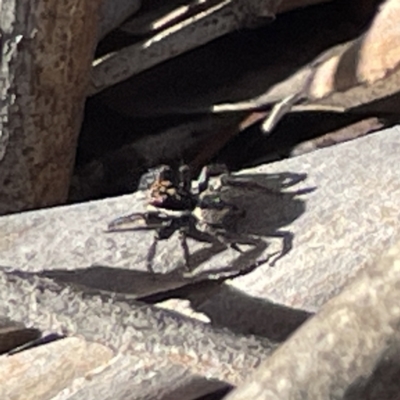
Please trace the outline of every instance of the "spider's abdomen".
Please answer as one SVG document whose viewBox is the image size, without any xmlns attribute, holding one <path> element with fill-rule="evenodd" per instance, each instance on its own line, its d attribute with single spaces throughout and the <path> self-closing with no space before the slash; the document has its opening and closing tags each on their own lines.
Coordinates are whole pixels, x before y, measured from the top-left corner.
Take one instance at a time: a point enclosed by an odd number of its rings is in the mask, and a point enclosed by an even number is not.
<svg viewBox="0 0 400 400">
<path fill-rule="evenodd" d="M 211 194 L 203 197 L 193 212 L 193 214 L 198 220 L 200 222 L 209 226 L 209 227 L 217 229 L 236 230 L 236 224 L 245 214 L 244 210 L 239 209 L 236 205 L 225 203 L 217 194 Z"/>
</svg>

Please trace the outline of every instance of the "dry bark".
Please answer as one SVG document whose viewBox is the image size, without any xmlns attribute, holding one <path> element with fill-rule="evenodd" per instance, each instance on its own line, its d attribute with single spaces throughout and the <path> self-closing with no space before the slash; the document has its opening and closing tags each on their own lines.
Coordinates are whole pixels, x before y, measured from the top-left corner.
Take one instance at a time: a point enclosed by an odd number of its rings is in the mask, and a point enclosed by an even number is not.
<svg viewBox="0 0 400 400">
<path fill-rule="evenodd" d="M 36 2 L 11 0 L 1 3 L 1 13 L 0 24 L 2 31 L 2 67 L 0 73 L 0 96 L 5 99 L 1 104 L 0 179 L 0 214 L 48 206 L 66 201 L 75 154 L 75 148 L 81 122 L 90 69 L 97 37 L 98 14 L 101 1 L 86 1 L 70 0 L 63 2 L 48 0 L 41 0 Z"/>
<path fill-rule="evenodd" d="M 265 400 L 286 398 L 295 400 L 305 399 L 377 399 L 381 400 L 397 398 L 400 387 L 398 376 L 400 369 L 399 357 L 400 351 L 400 337 L 398 329 L 400 322 L 400 241 L 381 260 L 371 265 L 360 273 L 352 284 L 348 285 L 342 293 L 327 303 L 318 314 L 302 327 L 266 361 L 246 384 L 226 398 L 230 400 L 252 399 Z"/>
<path fill-rule="evenodd" d="M 113 354 L 110 349 L 95 343 L 88 343 L 81 339 L 75 338 L 66 338 L 8 357 L 0 357 L 0 394 L 2 399 L 25 400 L 46 400 L 51 398 L 67 387 L 71 386 L 74 379 L 85 376 L 90 379 L 89 372 L 102 365 L 106 365 L 112 358 Z"/>
<path fill-rule="evenodd" d="M 119 51 L 106 55 L 95 61 L 93 68 L 93 75 L 92 86 L 89 91 L 89 95 L 93 95 L 132 76 L 194 48 L 207 43 L 234 30 L 242 28 L 252 23 L 259 17 L 274 17 L 277 6 L 281 3 L 281 0 L 271 0 L 261 3 L 255 0 L 245 1 L 223 0 L 216 4 L 212 4 L 207 8 L 189 17 L 141 42 L 126 47 Z"/>
<path fill-rule="evenodd" d="M 157 360 L 159 368 L 175 365 L 181 365 L 194 373 L 234 384 L 238 384 L 276 348 L 277 344 L 265 338 L 235 335 L 226 330 L 214 330 L 210 326 L 146 304 L 111 294 L 87 293 L 70 285 L 58 284 L 53 280 L 18 271 L 6 272 L 3 268 L 0 272 L 0 309 L 1 315 L 46 332 L 50 331 L 69 336 L 83 336 L 87 341 L 98 343 L 107 347 L 117 354 L 134 357 L 138 355 Z"/>
<path fill-rule="evenodd" d="M 380 107 L 373 103 L 399 93 L 400 89 L 400 39 L 397 21 L 400 14 L 400 4 L 395 0 L 387 0 L 381 7 L 368 31 L 357 39 L 329 49 L 288 79 L 278 83 L 272 87 L 264 94 L 248 101 L 230 104 L 215 104 L 210 111 L 215 112 L 240 111 L 262 108 L 273 104 L 293 95 L 299 95 L 299 99 L 305 99 L 309 111 L 314 106 L 320 106 L 341 107 L 345 110 L 364 107 L 364 110 L 397 113 L 399 109 L 397 100 L 387 103 Z M 305 111 L 303 106 L 297 110 Z M 310 74 L 312 78 L 310 83 Z"/>
</svg>

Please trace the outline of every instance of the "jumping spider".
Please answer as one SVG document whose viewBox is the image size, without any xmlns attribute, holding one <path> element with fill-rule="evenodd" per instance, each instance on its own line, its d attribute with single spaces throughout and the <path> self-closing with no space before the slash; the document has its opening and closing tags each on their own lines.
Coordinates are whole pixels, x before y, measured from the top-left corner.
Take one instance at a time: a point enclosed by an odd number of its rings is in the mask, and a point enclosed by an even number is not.
<svg viewBox="0 0 400 400">
<path fill-rule="evenodd" d="M 243 253 L 238 244 L 256 245 L 260 243 L 260 239 L 245 235 L 236 234 L 236 225 L 245 215 L 245 211 L 232 204 L 229 204 L 222 200 L 219 191 L 210 187 L 210 170 L 206 167 L 202 170 L 198 179 L 192 182 L 190 170 L 186 164 L 179 168 L 178 173 L 168 166 L 163 166 L 158 176 L 150 188 L 149 192 L 148 211 L 143 213 L 135 213 L 115 219 L 108 226 L 108 232 L 147 229 L 155 229 L 154 240 L 148 251 L 146 262 L 148 270 L 153 272 L 152 266 L 158 242 L 169 238 L 178 230 L 181 245 L 184 253 L 185 266 L 190 272 L 190 254 L 187 242 L 187 237 L 203 242 L 218 244 L 224 246 L 228 245 L 239 253 Z"/>
</svg>

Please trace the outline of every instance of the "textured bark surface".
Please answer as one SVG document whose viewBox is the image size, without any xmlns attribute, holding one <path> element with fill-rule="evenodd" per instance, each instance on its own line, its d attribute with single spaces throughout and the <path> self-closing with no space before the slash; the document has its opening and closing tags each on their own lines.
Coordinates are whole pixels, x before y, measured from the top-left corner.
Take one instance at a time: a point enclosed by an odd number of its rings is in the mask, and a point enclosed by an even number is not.
<svg viewBox="0 0 400 400">
<path fill-rule="evenodd" d="M 398 228 L 398 210 L 400 206 L 400 170 L 392 167 L 397 163 L 400 144 L 399 126 L 366 137 L 283 161 L 244 171 L 238 175 L 282 193 L 278 196 L 270 192 L 230 188 L 225 194 L 231 202 L 246 210 L 247 214 L 241 224 L 241 232 L 259 235 L 265 242 L 265 248 L 251 249 L 247 255 L 239 256 L 232 248 L 217 252 L 204 243 L 190 241 L 189 246 L 193 259 L 193 277 L 182 277 L 183 253 L 177 235 L 159 243 L 153 267 L 156 275 L 146 269 L 146 255 L 153 240 L 153 232 L 147 231 L 105 233 L 108 223 L 119 216 L 145 210 L 147 197 L 143 192 L 116 198 L 7 216 L 0 218 L 0 264 L 90 286 L 94 288 L 142 296 L 182 286 L 196 280 L 206 279 L 219 274 L 245 269 L 257 258 L 262 258 L 282 249 L 282 237 L 273 236 L 279 230 L 290 232 L 294 237 L 292 250 L 272 268 L 267 263 L 248 274 L 232 281 L 232 285 L 248 295 L 314 311 L 338 292 L 352 274 L 385 248 Z M 214 311 L 223 307 L 223 303 L 213 305 Z M 298 181 L 287 188 L 288 183 Z M 230 316 L 226 309 L 222 314 Z"/>
<path fill-rule="evenodd" d="M 372 267 L 372 260 L 399 236 L 400 174 L 397 166 L 400 147 L 400 127 L 297 158 L 240 172 L 239 176 L 279 193 L 232 188 L 223 193 L 226 198 L 247 211 L 240 230 L 262 237 L 262 246 L 239 255 L 231 249 L 216 251 L 206 244 L 189 241 L 193 271 L 183 276 L 183 254 L 177 235 L 159 245 L 154 265 L 156 273 L 148 272 L 144 262 L 154 234 L 149 232 L 104 233 L 107 223 L 117 216 L 143 210 L 147 202 L 142 193 L 107 200 L 0 217 L 0 265 L 12 265 L 13 272 L 0 267 L 0 315 L 21 323 L 0 326 L 0 351 L 5 351 L 49 331 L 73 336 L 0 359 L 0 398 L 39 400 L 127 399 L 136 400 L 190 400 L 241 381 L 266 359 L 266 363 L 238 394 L 238 398 L 279 399 L 283 398 L 392 400 L 398 396 L 400 367 L 400 308 L 400 244 Z M 65 119 L 60 109 L 81 113 L 84 91 L 66 66 L 86 60 L 82 45 L 73 35 L 65 40 L 74 49 L 63 48 L 79 58 L 66 58 L 57 63 L 53 45 L 39 46 L 36 39 L 45 33 L 32 30 L 32 37 L 12 35 L 6 24 L 6 36 L 2 31 L 3 59 L 0 82 L 16 83 L 3 88 L 11 94 L 6 105 L 14 114 L 4 114 L 0 140 L 4 151 L 0 158 L 0 207 L 5 196 L 2 192 L 2 169 L 11 152 L 14 165 L 27 166 L 34 200 L 52 193 L 48 182 L 37 188 L 43 177 L 62 178 L 55 166 L 65 165 L 67 151 L 74 147 L 71 135 L 68 144 L 62 134 L 72 134 L 77 120 Z M 335 98 L 337 92 L 344 92 L 345 107 L 360 106 L 398 90 L 399 57 L 395 23 L 399 8 L 389 0 L 375 20 L 384 24 L 370 36 L 346 45 L 320 65 L 315 77 L 322 92 L 314 91 L 316 100 Z M 54 44 L 59 32 L 85 32 L 85 27 L 70 28 L 58 10 L 50 17 L 46 11 L 68 8 L 38 0 L 25 15 L 24 30 L 35 25 L 47 33 L 52 22 Z M 267 263 L 255 268 L 253 262 L 282 249 L 282 238 L 287 234 L 293 235 L 293 247 L 272 269 Z M 372 127 L 357 125 L 355 131 L 339 131 L 312 144 L 321 147 L 327 141 L 343 140 Z M 333 298 L 366 264 L 368 268 L 338 298 Z M 322 311 L 303 325 L 283 346 L 271 352 L 314 312 Z M 356 91 L 347 104 L 346 92 L 371 85 L 367 97 Z M 85 13 L 95 8 L 69 2 L 69 8 Z M 35 145 L 33 132 L 54 140 Z M 15 82 L 6 80 L 15 64 L 19 67 Z M 64 90 L 71 104 L 59 100 L 59 88 Z M 363 60 L 355 69 L 350 69 L 355 56 Z M 136 300 L 142 296 L 151 296 L 144 300 L 158 304 L 150 305 Z M 172 143 L 160 140 L 159 152 Z M 16 6 L 12 1 L 6 5 L 0 2 L 0 9 Z M 224 283 L 216 278 L 228 276 L 235 278 Z M 27 75 L 22 65 L 34 65 Z M 388 91 L 380 91 L 378 84 L 383 82 Z M 21 90 L 20 76 L 28 78 Z M 301 1 L 284 2 L 287 7 Z M 156 302 L 169 297 L 168 304 Z M 15 118 L 18 113 L 29 119 Z M 28 120 L 32 125 L 17 124 Z M 378 128 L 377 121 L 367 120 Z"/>
<path fill-rule="evenodd" d="M 143 208 L 143 193 L 120 198 L 1 217 L 1 263 L 40 274 L 13 272 L 0 274 L 0 314 L 44 331 L 53 331 L 79 335 L 123 353 L 128 367 L 105 372 L 89 389 L 79 376 L 68 389 L 78 400 L 104 386 L 124 399 L 123 382 L 136 382 L 140 398 L 142 382 L 150 390 L 148 383 L 150 378 L 155 393 L 161 393 L 169 377 L 177 386 L 169 386 L 173 394 L 186 385 L 192 388 L 194 375 L 204 375 L 237 383 L 260 361 L 268 357 L 269 350 L 257 340 L 214 330 L 210 327 L 182 316 L 129 300 L 118 301 L 114 296 L 85 295 L 39 275 L 109 291 L 134 293 L 144 287 L 149 293 L 165 290 L 174 278 L 174 274 L 151 274 L 145 271 L 144 258 L 152 238 L 151 232 L 128 233 L 114 236 L 102 233 L 107 222 L 118 215 Z M 316 309 L 339 292 L 350 278 L 398 236 L 399 170 L 392 168 L 398 158 L 399 128 L 395 128 L 354 141 L 246 172 L 277 189 L 296 171 L 309 177 L 286 189 L 283 197 L 256 195 L 252 192 L 235 200 L 252 203 L 253 208 L 247 207 L 251 226 L 287 226 L 295 235 L 294 249 L 272 269 L 265 265 L 227 285 L 216 285 L 214 292 L 203 291 L 204 299 L 198 310 L 209 315 L 212 324 L 275 338 L 285 331 L 286 335 L 307 317 L 298 310 L 271 303 L 270 299 L 286 305 Z M 342 346 L 352 346 L 352 336 L 371 353 L 365 359 L 376 363 L 375 338 L 380 335 L 379 324 L 385 327 L 387 313 L 372 312 L 370 319 L 363 320 L 363 312 L 369 309 L 368 298 L 355 298 L 361 307 L 355 320 L 352 314 L 344 320 L 360 324 L 346 327 L 363 335 L 362 324 L 376 331 L 370 342 L 363 336 L 359 341 L 357 336 L 341 332 L 342 325 L 336 320 L 327 325 L 332 331 L 339 349 L 346 354 Z M 165 270 L 179 266 L 183 252 L 173 238 L 160 246 L 156 267 Z M 333 368 L 337 360 L 334 346 L 329 347 L 331 335 L 323 335 L 306 350 L 332 349 L 333 355 L 326 354 L 327 364 Z M 231 253 L 227 251 L 206 261 L 209 267 L 220 270 L 232 263 Z M 383 375 L 390 376 L 398 371 L 391 348 L 385 355 L 391 372 Z M 380 304 L 380 291 L 368 282 L 366 286 L 379 295 L 370 304 Z M 271 242 L 267 252 L 280 248 L 281 243 Z M 209 276 L 201 264 L 198 272 L 205 280 Z M 187 305 L 175 304 L 174 310 L 185 312 Z M 134 369 L 140 365 L 136 357 L 149 368 Z M 115 387 L 106 384 L 116 380 L 122 384 Z M 289 358 L 291 366 L 300 366 L 302 359 L 295 363 Z M 372 378 L 380 380 L 379 368 Z M 352 289 L 356 297 L 365 292 Z M 312 193 L 301 190 L 316 186 Z M 342 364 L 335 371 L 341 377 Z M 363 359 L 356 366 L 364 369 Z M 101 263 L 104 267 L 85 267 Z M 207 390 L 207 381 L 199 392 Z M 382 334 L 392 336 L 390 329 Z M 298 192 L 296 200 L 290 192 Z M 303 345 L 295 351 L 303 352 Z M 305 360 L 312 360 L 306 353 Z"/>
<path fill-rule="evenodd" d="M 0 181 L 0 214 L 48 206 L 61 203 L 66 200 L 75 154 L 76 142 L 80 127 L 91 62 L 97 37 L 99 0 L 93 1 L 70 0 L 62 2 L 52 0 L 20 1 L 11 0 L 1 3 L 2 53 L 2 67 L 0 73 L 0 96 L 5 99 L 1 106 Z"/>
<path fill-rule="evenodd" d="M 242 196 L 243 204 L 247 204 L 248 224 L 243 224 L 243 229 L 265 229 L 280 226 L 294 235 L 293 249 L 272 268 L 267 263 L 247 274 L 228 281 L 223 285 L 207 293 L 185 293 L 182 297 L 191 303 L 174 298 L 168 301 L 168 307 L 191 316 L 194 310 L 207 318 L 215 325 L 228 327 L 237 332 L 250 332 L 268 335 L 273 338 L 282 334 L 282 322 L 297 321 L 301 316 L 298 309 L 314 312 L 338 293 L 352 277 L 386 249 L 400 235 L 398 210 L 400 206 L 400 172 L 392 166 L 397 164 L 400 142 L 400 128 L 396 127 L 356 140 L 251 170 L 255 174 L 263 172 L 265 176 L 292 171 L 302 172 L 308 175 L 304 181 L 289 190 L 293 191 L 316 187 L 315 191 L 290 200 L 284 197 L 275 199 L 249 193 L 247 203 Z M 266 237 L 269 245 L 267 252 L 281 249 L 281 241 L 276 242 L 276 238 Z M 216 255 L 209 263 L 215 262 Z"/>
<path fill-rule="evenodd" d="M 51 400 L 96 400 L 100 399 L 105 400 L 193 400 L 210 393 L 229 386 L 223 382 L 212 380 L 193 374 L 185 367 L 175 364 L 165 365 L 165 361 L 153 357 L 149 354 L 145 358 L 142 354 L 138 354 L 134 357 L 128 357 L 120 356 L 115 358 L 113 364 L 105 367 L 103 371 L 90 374 L 90 380 L 84 378 L 76 379 L 69 389 L 55 397 Z"/>
<path fill-rule="evenodd" d="M 229 387 L 226 383 L 194 374 L 186 367 L 155 356 L 150 353 L 139 353 L 129 356 L 119 355 L 115 357 L 110 349 L 99 344 L 87 342 L 83 338 L 70 337 L 22 352 L 12 356 L 0 357 L 1 374 L 0 379 L 0 394 L 4 399 L 27 400 L 82 400 L 86 399 L 95 400 L 100 399 L 127 400 L 171 400 L 179 398 L 181 400 L 191 400 L 212 392 Z"/>
<path fill-rule="evenodd" d="M 83 336 L 86 340 L 104 345 L 116 353 L 134 357 L 140 354 L 143 359 L 157 360 L 159 368 L 177 365 L 186 368 L 196 374 L 234 384 L 238 384 L 266 358 L 278 345 L 265 338 L 235 335 L 226 330 L 214 330 L 210 326 L 146 304 L 113 295 L 89 294 L 65 284 L 58 284 L 53 280 L 36 276 L 38 275 L 13 271 L 5 272 L 4 267 L 0 272 L 0 313 L 6 317 L 23 323 L 27 326 L 68 336 Z M 140 374 L 147 374 L 145 369 Z"/>
<path fill-rule="evenodd" d="M 8 357 L 0 357 L 0 395 L 2 399 L 25 400 L 41 400 L 50 399 L 68 386 L 77 378 L 86 376 L 92 370 L 102 365 L 106 366 L 113 356 L 113 352 L 106 347 L 93 343 L 88 343 L 81 339 L 75 338 L 67 338 Z"/>
<path fill-rule="evenodd" d="M 298 330 L 295 334 L 272 355 L 245 385 L 226 398 L 230 400 L 239 400 L 256 399 L 261 400 L 284 399 L 301 400 L 305 398 L 310 400 L 329 399 L 367 399 L 382 400 L 397 399 L 400 388 L 398 377 L 400 370 L 400 336 L 399 332 L 400 320 L 400 241 L 381 260 L 372 264 L 358 275 L 354 282 L 347 286 L 343 292 L 324 306 L 319 313 Z"/>
</svg>

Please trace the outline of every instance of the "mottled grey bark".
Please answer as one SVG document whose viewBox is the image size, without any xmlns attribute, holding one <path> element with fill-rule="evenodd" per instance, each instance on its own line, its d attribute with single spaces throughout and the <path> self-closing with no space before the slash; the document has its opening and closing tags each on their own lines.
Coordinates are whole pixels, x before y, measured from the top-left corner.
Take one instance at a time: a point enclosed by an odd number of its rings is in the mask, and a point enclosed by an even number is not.
<svg viewBox="0 0 400 400">
<path fill-rule="evenodd" d="M 144 360 L 141 354 L 135 357 L 119 357 L 114 363 L 99 374 L 95 374 L 90 381 L 86 381 L 81 387 L 68 397 L 68 400 L 173 400 L 190 400 L 197 399 L 207 394 L 229 386 L 221 382 L 212 380 L 193 374 L 186 368 L 177 364 L 166 364 L 164 360 L 149 356 Z M 63 396 L 56 396 L 53 400 L 64 400 Z"/>
<path fill-rule="evenodd" d="M 119 299 L 111 295 L 89 295 L 49 279 L 18 271 L 6 272 L 3 268 L 0 272 L 0 314 L 6 317 L 45 332 L 50 331 L 71 336 L 76 335 L 83 336 L 87 341 L 99 343 L 108 347 L 117 353 L 134 357 L 139 354 L 148 355 L 155 359 L 160 360 L 158 366 L 162 368 L 172 364 L 184 365 L 194 373 L 234 384 L 239 383 L 263 360 L 278 346 L 265 338 L 235 335 L 226 330 L 214 330 L 208 325 L 139 302 L 125 300 L 123 296 Z"/>
<path fill-rule="evenodd" d="M 354 282 L 347 287 L 343 292 L 324 306 L 319 313 L 302 327 L 266 361 L 246 384 L 227 398 L 231 400 L 252 399 L 262 400 L 279 399 L 301 400 L 338 399 L 394 399 L 400 388 L 398 377 L 400 372 L 400 336 L 399 332 L 400 320 L 400 241 L 380 261 L 371 265 L 360 273 Z"/>
<path fill-rule="evenodd" d="M 4 99 L 0 106 L 0 214 L 48 206 L 61 203 L 66 199 L 74 160 L 76 143 L 81 122 L 90 69 L 97 37 L 98 10 L 101 5 L 100 0 L 88 1 L 73 0 L 61 1 L 49 0 L 23 1 L 9 0 L 1 3 L 0 14 L 1 42 L 0 97 Z"/>
</svg>

